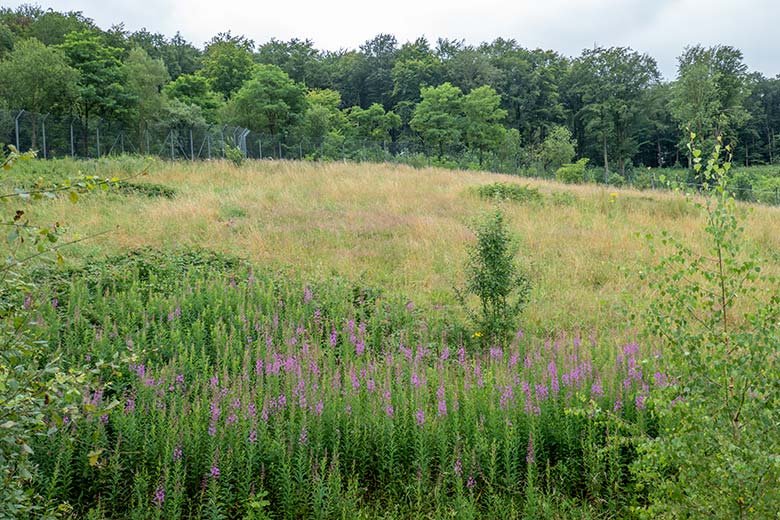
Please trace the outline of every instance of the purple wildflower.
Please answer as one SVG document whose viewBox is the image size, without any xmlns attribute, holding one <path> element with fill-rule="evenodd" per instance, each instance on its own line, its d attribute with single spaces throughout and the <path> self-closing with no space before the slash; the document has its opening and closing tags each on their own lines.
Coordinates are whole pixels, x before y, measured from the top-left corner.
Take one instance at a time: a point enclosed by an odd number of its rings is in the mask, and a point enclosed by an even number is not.
<svg viewBox="0 0 780 520">
<path fill-rule="evenodd" d="M 454 474 L 457 476 L 461 476 L 462 472 L 462 463 L 460 459 L 456 459 L 454 462 L 453 467 Z"/>
<path fill-rule="evenodd" d="M 424 410 L 421 409 L 416 412 L 416 422 L 418 426 L 423 426 L 425 423 L 425 415 Z"/>
<path fill-rule="evenodd" d="M 164 488 L 161 483 L 156 490 L 153 501 L 155 505 L 158 509 L 161 509 L 165 500 L 165 492 Z"/>
<path fill-rule="evenodd" d="M 212 466 L 210 473 L 211 477 L 216 479 L 217 478 L 220 476 L 220 471 L 219 467 L 215 465 L 216 466 Z"/>
<path fill-rule="evenodd" d="M 533 440 L 533 436 L 529 434 L 529 439 L 528 443 L 526 460 L 527 464 L 532 465 L 535 463 L 535 453 Z"/>
</svg>

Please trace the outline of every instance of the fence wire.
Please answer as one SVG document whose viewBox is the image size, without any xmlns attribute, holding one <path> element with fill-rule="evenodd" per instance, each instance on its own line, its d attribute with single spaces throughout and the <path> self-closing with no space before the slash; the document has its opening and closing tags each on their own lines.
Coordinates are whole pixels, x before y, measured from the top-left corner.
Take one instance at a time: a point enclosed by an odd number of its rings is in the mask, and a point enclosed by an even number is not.
<svg viewBox="0 0 780 520">
<path fill-rule="evenodd" d="M 39 158 L 48 159 L 70 157 L 80 159 L 98 158 L 131 154 L 154 156 L 169 160 L 206 160 L 226 157 L 227 146 L 237 146 L 248 159 L 338 160 L 360 162 L 396 162 L 420 167 L 436 165 L 544 178 L 532 169 L 523 168 L 520 153 L 504 151 L 481 154 L 471 151 L 451 152 L 441 159 L 431 156 L 420 141 L 394 142 L 346 138 L 336 135 L 329 135 L 316 140 L 284 135 L 271 136 L 255 133 L 245 128 L 226 125 L 190 125 L 180 122 L 143 122 L 135 126 L 94 117 L 89 119 L 52 114 L 38 114 L 24 110 L 0 110 L 0 146 L 12 144 L 20 150 L 37 150 Z M 764 190 L 741 186 L 728 188 L 741 200 L 780 206 L 780 188 Z M 641 189 L 663 189 L 653 175 L 647 179 L 631 178 L 626 180 L 629 186 Z M 697 183 L 676 183 L 696 191 L 701 188 Z"/>
</svg>

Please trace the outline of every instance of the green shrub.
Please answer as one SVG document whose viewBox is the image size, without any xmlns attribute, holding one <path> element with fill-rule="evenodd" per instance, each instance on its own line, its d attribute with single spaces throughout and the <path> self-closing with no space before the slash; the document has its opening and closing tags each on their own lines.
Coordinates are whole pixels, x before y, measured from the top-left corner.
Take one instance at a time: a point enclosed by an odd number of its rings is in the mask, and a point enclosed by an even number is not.
<svg viewBox="0 0 780 520">
<path fill-rule="evenodd" d="M 476 189 L 480 197 L 489 200 L 504 201 L 508 200 L 518 202 L 541 202 L 543 197 L 537 189 L 511 183 L 496 182 L 491 184 L 483 185 Z"/>
<path fill-rule="evenodd" d="M 176 195 L 176 190 L 165 185 L 153 183 L 143 183 L 119 182 L 117 190 L 120 193 L 130 195 L 141 195 L 152 198 L 162 198 L 173 199 Z"/>
<path fill-rule="evenodd" d="M 245 159 L 243 151 L 237 146 L 226 144 L 225 147 L 225 155 L 228 160 L 236 166 L 239 167 L 243 164 L 244 159 Z"/>
<path fill-rule="evenodd" d="M 573 184 L 582 183 L 584 180 L 586 167 L 589 161 L 587 158 L 582 158 L 575 163 L 565 164 L 558 169 L 555 174 L 557 180 L 564 183 Z"/>
<path fill-rule="evenodd" d="M 466 265 L 466 293 L 478 297 L 480 304 L 475 312 L 467 303 L 465 296 L 459 292 L 458 297 L 477 328 L 476 335 L 489 344 L 505 344 L 518 328 L 520 314 L 527 302 L 530 290 L 530 284 L 526 276 L 518 271 L 515 261 L 517 246 L 507 227 L 503 212 L 498 208 L 478 221 L 474 229 L 478 241 L 468 249 L 468 259 Z"/>
<path fill-rule="evenodd" d="M 620 187 L 624 186 L 626 182 L 625 178 L 619 174 L 615 172 L 614 172 L 610 175 L 608 184 L 613 186 Z"/>
</svg>

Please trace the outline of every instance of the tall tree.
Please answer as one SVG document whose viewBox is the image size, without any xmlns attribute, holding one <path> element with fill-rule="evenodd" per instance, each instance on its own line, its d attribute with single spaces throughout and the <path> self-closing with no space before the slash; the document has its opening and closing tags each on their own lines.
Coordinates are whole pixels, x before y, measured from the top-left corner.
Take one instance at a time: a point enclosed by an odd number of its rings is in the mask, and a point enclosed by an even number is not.
<svg viewBox="0 0 780 520">
<path fill-rule="evenodd" d="M 707 48 L 698 46 L 688 47 L 679 58 L 678 78 L 673 85 L 670 106 L 673 116 L 678 123 L 681 129 L 689 129 L 702 138 L 715 139 L 720 137 L 728 141 L 735 139 L 737 130 L 747 121 L 749 115 L 742 105 L 749 93 L 747 84 L 747 66 L 743 63 L 741 51 L 729 46 L 718 46 Z M 681 139 L 688 139 L 686 131 Z"/>
<path fill-rule="evenodd" d="M 311 40 L 301 40 L 294 38 L 286 42 L 273 39 L 259 47 L 255 55 L 255 61 L 259 63 L 276 65 L 286 72 L 293 80 L 313 89 L 324 89 L 331 86 L 331 81 L 326 69 L 321 60 L 321 56 Z"/>
<path fill-rule="evenodd" d="M 361 106 L 366 107 L 374 103 L 380 103 L 388 110 L 391 106 L 391 102 L 393 90 L 393 84 L 392 71 L 395 59 L 398 51 L 396 38 L 389 34 L 380 34 L 361 45 L 360 50 L 365 57 L 366 71 L 363 81 L 364 96 L 361 102 Z"/>
<path fill-rule="evenodd" d="M 124 75 L 127 79 L 127 90 L 136 100 L 133 109 L 133 118 L 136 123 L 137 130 L 139 137 L 143 132 L 144 126 L 148 121 L 156 119 L 158 115 L 163 109 L 164 101 L 161 91 L 162 87 L 169 79 L 168 73 L 164 63 L 161 59 L 153 59 L 141 48 L 133 48 L 124 63 Z"/>
<path fill-rule="evenodd" d="M 0 96 L 8 106 L 25 109 L 40 115 L 55 111 L 67 111 L 76 97 L 79 75 L 78 71 L 69 66 L 66 58 L 60 49 L 48 47 L 36 39 L 32 38 L 17 43 L 14 50 L 0 64 Z M 32 147 L 37 148 L 37 124 L 38 120 L 36 115 L 33 119 Z"/>
<path fill-rule="evenodd" d="M 170 40 L 161 45 L 160 50 L 161 57 L 165 63 L 171 78 L 175 79 L 184 74 L 193 74 L 201 68 L 201 52 L 177 32 Z"/>
<path fill-rule="evenodd" d="M 295 82 L 283 71 L 277 66 L 260 64 L 255 66 L 252 76 L 231 99 L 226 108 L 227 119 L 234 124 L 242 126 L 259 133 L 267 133 L 273 136 L 285 135 L 305 110 L 305 90 L 303 86 Z"/>
<path fill-rule="evenodd" d="M 120 58 L 121 50 L 103 45 L 100 36 L 90 31 L 81 31 L 66 34 L 65 42 L 60 46 L 72 67 L 79 71 L 78 98 L 76 110 L 82 121 L 82 142 L 86 153 L 89 120 L 94 116 L 121 121 L 126 120 L 135 99 L 126 87 L 127 82 Z"/>
<path fill-rule="evenodd" d="M 500 108 L 501 98 L 492 87 L 486 85 L 473 90 L 462 98 L 461 102 L 463 130 L 463 137 L 468 147 L 478 151 L 480 167 L 482 165 L 484 152 L 497 148 L 504 141 L 505 128 L 501 125 L 507 114 L 506 110 Z"/>
<path fill-rule="evenodd" d="M 461 122 L 462 100 L 463 96 L 461 90 L 448 82 L 436 87 L 424 87 L 421 92 L 422 99 L 415 109 L 414 114 L 410 122 L 410 127 L 419 134 L 426 145 L 433 146 L 440 159 L 444 154 L 446 148 L 459 141 L 461 137 Z"/>
<path fill-rule="evenodd" d="M 170 99 L 176 99 L 186 104 L 198 106 L 202 111 L 202 115 L 210 122 L 216 122 L 218 111 L 224 104 L 221 96 L 213 91 L 207 79 L 197 74 L 183 74 L 163 87 L 163 93 Z"/>
<path fill-rule="evenodd" d="M 349 109 L 347 116 L 349 121 L 353 126 L 353 131 L 355 138 L 371 140 L 376 143 L 384 143 L 391 140 L 391 132 L 397 129 L 401 126 L 401 120 L 399 116 L 391 111 L 385 111 L 384 107 L 378 103 L 374 103 L 366 109 L 356 106 Z"/>
<path fill-rule="evenodd" d="M 658 82 L 660 77 L 655 60 L 649 56 L 624 47 L 586 49 L 573 64 L 571 72 L 575 91 L 580 100 L 580 107 L 574 116 L 582 121 L 587 134 L 597 137 L 603 161 L 605 183 L 610 179 L 610 155 L 614 159 L 621 175 L 625 177 L 625 166 L 638 150 L 637 134 L 644 104 L 644 97 L 650 87 Z"/>
<path fill-rule="evenodd" d="M 208 45 L 202 60 L 203 68 L 198 72 L 209 80 L 214 91 L 218 92 L 227 100 L 231 95 L 239 90 L 245 82 L 251 78 L 254 64 L 252 54 L 253 43 L 241 37 L 235 37 L 228 33 L 217 35 Z"/>
<path fill-rule="evenodd" d="M 340 110 L 341 100 L 340 94 L 333 90 L 326 89 L 324 90 L 310 90 L 306 95 L 306 109 L 299 126 L 299 136 L 312 146 L 318 147 L 322 145 L 328 133 L 332 131 L 342 131 L 346 125 L 346 118 L 344 113 Z"/>
</svg>

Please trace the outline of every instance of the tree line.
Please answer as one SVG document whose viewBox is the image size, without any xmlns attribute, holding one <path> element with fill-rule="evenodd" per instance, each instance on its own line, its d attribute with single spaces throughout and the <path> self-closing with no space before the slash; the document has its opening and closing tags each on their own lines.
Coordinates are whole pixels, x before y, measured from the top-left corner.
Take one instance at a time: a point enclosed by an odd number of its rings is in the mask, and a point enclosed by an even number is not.
<svg viewBox="0 0 780 520">
<path fill-rule="evenodd" d="M 423 38 L 401 44 L 391 34 L 379 34 L 356 49 L 331 52 L 316 49 L 310 40 L 271 40 L 259 45 L 247 37 L 220 32 L 200 49 L 177 33 L 171 38 L 144 29 L 130 33 L 121 24 L 103 30 L 81 12 L 62 12 L 26 5 L 16 9 L 0 8 L 0 107 L 73 116 L 81 120 L 85 143 L 90 120 L 97 118 L 120 122 L 127 132 L 140 134 L 151 121 L 184 128 L 221 124 L 237 125 L 282 142 L 305 142 L 314 150 L 338 148 L 347 140 L 369 141 L 391 150 L 416 150 L 440 161 L 465 156 L 475 164 L 499 157 L 549 173 L 578 157 L 602 168 L 607 183 L 614 175 L 626 180 L 638 166 L 690 166 L 687 146 L 692 131 L 703 141 L 731 143 L 737 163 L 746 165 L 779 163 L 777 136 L 780 131 L 780 77 L 770 78 L 748 69 L 740 50 L 729 46 L 687 46 L 679 57 L 677 78 L 664 82 L 654 58 L 625 47 L 584 49 L 578 57 L 568 57 L 552 50 L 528 49 L 509 38 L 470 46 L 459 40 L 438 39 L 434 44 Z"/>
</svg>

